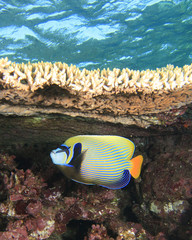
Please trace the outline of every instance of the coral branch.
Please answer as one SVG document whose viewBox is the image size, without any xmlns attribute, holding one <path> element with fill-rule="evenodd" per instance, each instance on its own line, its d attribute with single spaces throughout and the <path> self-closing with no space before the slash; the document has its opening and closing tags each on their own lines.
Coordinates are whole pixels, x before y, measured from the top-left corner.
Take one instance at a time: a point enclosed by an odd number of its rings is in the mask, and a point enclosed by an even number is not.
<svg viewBox="0 0 192 240">
<path fill-rule="evenodd" d="M 103 119 L 106 121 L 117 121 L 125 123 L 127 118 L 130 114 L 135 115 L 158 113 L 167 111 L 171 109 L 176 109 L 191 103 L 192 99 L 191 91 L 192 89 L 192 65 L 186 65 L 182 68 L 176 67 L 175 68 L 171 65 L 160 69 L 143 71 L 126 69 L 121 70 L 116 68 L 112 70 L 106 69 L 89 71 L 85 69 L 81 70 L 73 65 L 69 66 L 64 63 L 55 63 L 43 62 L 23 64 L 13 63 L 6 58 L 0 60 L 0 83 L 2 90 L 0 96 L 0 100 L 3 104 L 0 108 L 0 113 L 5 113 L 5 109 L 8 108 L 10 113 L 17 112 L 16 106 L 31 106 L 30 110 L 25 108 L 25 116 L 39 111 L 43 113 L 59 113 L 74 116 L 85 116 Z M 104 117 L 107 113 L 108 117 Z"/>
</svg>

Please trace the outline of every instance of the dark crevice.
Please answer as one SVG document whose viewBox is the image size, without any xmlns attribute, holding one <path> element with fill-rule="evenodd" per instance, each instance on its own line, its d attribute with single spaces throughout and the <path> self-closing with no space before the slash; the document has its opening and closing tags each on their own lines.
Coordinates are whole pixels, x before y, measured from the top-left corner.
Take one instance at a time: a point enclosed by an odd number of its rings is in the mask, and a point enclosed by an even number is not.
<svg viewBox="0 0 192 240">
<path fill-rule="evenodd" d="M 67 225 L 67 231 L 62 235 L 62 239 L 65 240 L 84 240 L 84 237 L 87 236 L 87 233 L 90 228 L 91 228 L 92 224 L 96 224 L 95 223 L 94 221 L 76 220 L 71 220 Z"/>
<path fill-rule="evenodd" d="M 0 219 L 0 233 L 2 231 L 3 233 L 6 229 L 8 224 L 8 219 L 5 217 L 1 216 Z"/>
</svg>

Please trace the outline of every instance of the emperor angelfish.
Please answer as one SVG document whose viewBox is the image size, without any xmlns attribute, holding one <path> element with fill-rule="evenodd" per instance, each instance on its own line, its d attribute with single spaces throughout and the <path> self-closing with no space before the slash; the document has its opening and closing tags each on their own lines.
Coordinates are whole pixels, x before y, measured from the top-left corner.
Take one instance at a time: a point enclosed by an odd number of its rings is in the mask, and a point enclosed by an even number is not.
<svg viewBox="0 0 192 240">
<path fill-rule="evenodd" d="M 131 175 L 135 178 L 139 177 L 143 160 L 143 157 L 140 155 L 132 159 L 135 147 L 133 142 L 123 137 L 118 136 L 102 135 L 78 135 L 80 136 L 75 136 L 68 139 L 58 148 L 50 153 L 53 163 L 56 164 L 67 177 L 77 182 L 90 185 L 95 184 L 111 189 L 119 189 L 124 187 L 130 182 Z"/>
</svg>

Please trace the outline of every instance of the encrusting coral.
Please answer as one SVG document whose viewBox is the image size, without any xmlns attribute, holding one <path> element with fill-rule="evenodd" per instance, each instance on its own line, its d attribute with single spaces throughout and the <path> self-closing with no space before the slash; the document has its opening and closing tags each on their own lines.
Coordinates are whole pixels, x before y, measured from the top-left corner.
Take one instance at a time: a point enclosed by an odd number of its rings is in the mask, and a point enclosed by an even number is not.
<svg viewBox="0 0 192 240">
<path fill-rule="evenodd" d="M 191 176 L 192 170 L 191 139 L 191 135 L 186 134 L 186 135 L 171 137 L 171 136 L 162 138 L 161 140 L 156 137 L 152 140 L 148 154 L 153 161 L 146 165 L 145 169 L 143 172 L 140 193 L 141 203 L 133 205 L 132 209 L 142 224 L 149 227 L 147 230 L 159 232 L 159 229 L 169 236 L 171 236 L 170 239 L 182 239 L 184 240 L 189 239 L 192 234 L 192 211 L 191 207 L 192 191 L 192 180 Z"/>
<path fill-rule="evenodd" d="M 105 69 L 101 70 L 99 69 L 90 71 L 85 69 L 81 70 L 75 66 L 59 62 L 55 63 L 44 62 L 21 64 L 13 63 L 6 58 L 0 60 L 0 84 L 2 89 L 0 99 L 4 103 L 13 103 L 11 106 L 21 104 L 27 106 L 32 106 L 40 109 L 46 107 L 46 111 L 52 108 L 50 111 L 64 114 L 85 113 L 92 117 L 99 114 L 101 118 L 106 114 L 114 116 L 125 116 L 128 114 L 134 114 L 136 115 L 162 112 L 181 107 L 192 102 L 192 97 L 191 93 L 192 87 L 192 65 L 186 65 L 181 68 L 170 65 L 166 67 L 153 70 L 148 70 L 142 71 L 125 68 L 121 70 L 114 68 L 113 70 Z M 4 111 L 0 109 L 0 112 Z"/>
<path fill-rule="evenodd" d="M 25 171 L 17 169 L 14 160 L 15 156 L 0 155 L 1 173 L 0 171 L 1 193 L 4 198 L 4 201 L 0 202 L 0 213 L 7 221 L 6 231 L 0 233 L 0 240 L 16 239 L 20 240 L 37 239 L 45 239 L 49 237 L 55 228 L 55 221 L 53 218 L 54 215 L 49 212 L 42 201 L 44 200 L 41 196 L 42 192 L 46 185 L 41 178 L 35 176 L 29 169 Z"/>
<path fill-rule="evenodd" d="M 61 189 L 62 184 L 59 180 L 59 186 L 54 186 L 50 187 L 41 177 L 36 175 L 30 170 L 17 169 L 14 157 L 6 154 L 0 154 L 0 236 L 0 240 L 16 239 L 17 240 L 34 240 L 47 239 L 53 234 L 61 234 L 67 232 L 67 224 L 72 220 L 85 220 L 97 222 L 98 224 L 93 226 L 85 239 L 93 240 L 102 239 L 115 239 L 108 236 L 107 228 L 110 228 L 112 235 L 118 236 L 116 240 L 131 239 L 141 239 L 139 236 L 146 237 L 142 239 L 158 240 L 162 239 L 159 234 L 155 238 L 144 230 L 140 224 L 133 224 L 122 221 L 119 215 L 120 211 L 120 199 L 117 195 L 118 191 L 109 190 L 98 187 L 88 187 L 84 185 L 79 185 L 75 191 L 71 189 L 67 194 L 66 187 Z M 51 173 L 49 170 L 49 178 L 51 178 Z"/>
<path fill-rule="evenodd" d="M 118 226 L 117 237 L 114 238 L 109 236 L 108 232 L 107 234 L 107 229 L 101 224 L 100 226 L 99 224 L 95 225 L 93 224 L 91 229 L 89 230 L 88 235 L 89 236 L 84 237 L 84 240 L 166 240 L 165 235 L 162 233 L 160 233 L 155 237 L 152 236 L 144 230 L 140 224 L 136 224 L 132 223 L 125 224 L 121 223 L 122 226 Z"/>
</svg>

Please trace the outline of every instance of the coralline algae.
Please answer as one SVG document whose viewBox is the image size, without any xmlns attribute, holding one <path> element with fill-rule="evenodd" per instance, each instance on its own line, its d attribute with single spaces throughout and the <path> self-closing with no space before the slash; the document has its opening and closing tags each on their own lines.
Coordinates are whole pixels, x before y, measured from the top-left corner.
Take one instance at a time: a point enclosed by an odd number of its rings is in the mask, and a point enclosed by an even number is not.
<svg viewBox="0 0 192 240">
<path fill-rule="evenodd" d="M 67 230 L 67 224 L 72 220 L 85 220 L 94 221 L 100 225 L 93 225 L 91 230 L 86 234 L 84 239 L 115 239 L 119 240 L 128 239 L 161 239 L 158 234 L 155 238 L 145 231 L 140 224 L 127 223 L 121 220 L 120 215 L 120 207 L 123 195 L 120 190 L 116 191 L 95 187 L 80 186 L 74 183 L 75 188 L 66 197 L 66 191 L 62 192 L 61 185 L 49 187 L 41 177 L 32 173 L 29 169 L 25 171 L 17 169 L 16 164 L 14 161 L 14 156 L 2 155 L 0 155 L 1 172 L 0 176 L 1 186 L 1 194 L 3 194 L 0 205 L 0 210 L 1 214 L 0 221 L 8 222 L 0 232 L 0 240 L 14 238 L 19 240 L 46 239 L 50 237 L 52 233 L 57 234 L 65 233 Z M 113 236 L 110 236 L 107 231 L 108 228 Z"/>
</svg>

